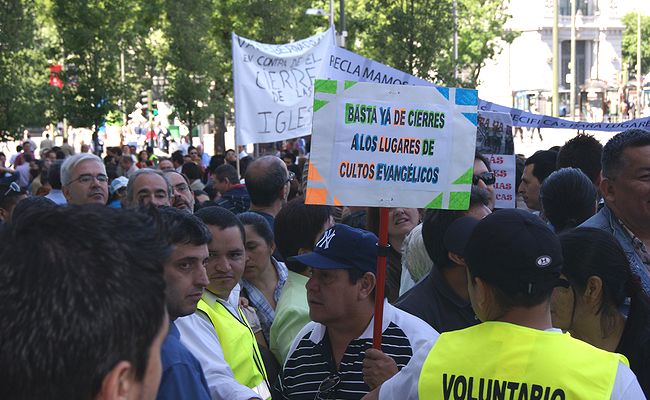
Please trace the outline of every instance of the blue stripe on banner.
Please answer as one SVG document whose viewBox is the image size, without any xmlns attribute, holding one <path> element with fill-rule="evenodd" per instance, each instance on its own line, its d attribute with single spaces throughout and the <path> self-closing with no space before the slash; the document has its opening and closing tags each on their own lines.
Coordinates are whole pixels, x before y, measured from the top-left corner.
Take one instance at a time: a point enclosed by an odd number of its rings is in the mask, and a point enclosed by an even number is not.
<svg viewBox="0 0 650 400">
<path fill-rule="evenodd" d="M 638 128 L 650 130 L 650 117 L 646 117 L 642 118 L 619 122 L 591 122 L 573 121 L 550 116 L 532 113 L 500 105 L 486 101 L 480 99 L 479 111 L 492 111 L 509 113 L 513 121 L 513 126 L 532 128 L 552 128 L 615 132 L 619 132 L 627 129 Z"/>
<path fill-rule="evenodd" d="M 478 94 L 477 90 L 458 88 L 456 88 L 455 103 L 457 105 L 465 105 L 472 106 L 478 104 Z"/>
<path fill-rule="evenodd" d="M 477 113 L 462 113 L 466 118 L 476 126 L 477 126 Z"/>
<path fill-rule="evenodd" d="M 440 87 L 436 86 L 436 88 L 448 101 L 449 99 L 449 88 L 444 87 Z"/>
</svg>

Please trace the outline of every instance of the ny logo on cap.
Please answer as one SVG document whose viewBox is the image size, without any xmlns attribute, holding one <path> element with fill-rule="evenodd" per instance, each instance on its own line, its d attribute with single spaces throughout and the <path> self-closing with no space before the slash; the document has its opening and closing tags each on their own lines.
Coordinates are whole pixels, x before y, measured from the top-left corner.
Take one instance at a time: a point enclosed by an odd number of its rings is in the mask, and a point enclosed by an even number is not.
<svg viewBox="0 0 650 400">
<path fill-rule="evenodd" d="M 336 231 L 334 229 L 330 229 L 325 232 L 323 236 L 318 242 L 315 246 L 324 249 L 328 249 L 331 241 L 334 237 L 336 235 Z"/>
</svg>

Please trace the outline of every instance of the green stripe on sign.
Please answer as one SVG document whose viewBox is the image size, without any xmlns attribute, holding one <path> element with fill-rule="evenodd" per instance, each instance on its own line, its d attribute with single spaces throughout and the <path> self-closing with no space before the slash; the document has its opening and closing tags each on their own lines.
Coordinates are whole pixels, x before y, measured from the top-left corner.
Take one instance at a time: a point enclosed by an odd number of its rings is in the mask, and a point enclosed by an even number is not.
<svg viewBox="0 0 650 400">
<path fill-rule="evenodd" d="M 449 202 L 449 210 L 466 210 L 469 208 L 470 200 L 470 192 L 468 191 L 466 192 L 451 192 Z"/>
<path fill-rule="evenodd" d="M 344 83 L 344 89 L 346 90 L 353 86 L 357 84 L 359 82 L 346 80 Z"/>
<path fill-rule="evenodd" d="M 317 111 L 327 104 L 328 104 L 328 101 L 324 100 L 316 99 L 314 99 L 313 111 L 315 112 Z"/>
<path fill-rule="evenodd" d="M 453 184 L 470 184 L 472 183 L 473 173 L 473 167 L 470 167 L 464 174 L 454 181 L 453 180 Z"/>
<path fill-rule="evenodd" d="M 315 92 L 318 93 L 323 93 L 336 94 L 337 90 L 337 81 L 335 80 L 316 80 L 315 83 Z"/>
<path fill-rule="evenodd" d="M 425 208 L 431 208 L 438 209 L 442 208 L 442 206 L 443 194 L 441 193 L 433 199 L 430 203 L 425 206 Z"/>
</svg>

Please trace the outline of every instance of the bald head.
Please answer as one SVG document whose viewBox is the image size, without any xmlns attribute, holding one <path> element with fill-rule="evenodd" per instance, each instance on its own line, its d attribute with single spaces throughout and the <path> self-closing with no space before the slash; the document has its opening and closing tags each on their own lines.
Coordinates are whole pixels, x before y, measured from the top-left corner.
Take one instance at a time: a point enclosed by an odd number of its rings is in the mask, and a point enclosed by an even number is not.
<svg viewBox="0 0 650 400">
<path fill-rule="evenodd" d="M 252 204 L 259 207 L 267 207 L 272 205 L 276 202 L 284 202 L 288 193 L 288 171 L 286 165 L 280 158 L 273 156 L 264 156 L 252 162 L 248 167 L 246 171 L 245 180 L 246 185 Z"/>
</svg>

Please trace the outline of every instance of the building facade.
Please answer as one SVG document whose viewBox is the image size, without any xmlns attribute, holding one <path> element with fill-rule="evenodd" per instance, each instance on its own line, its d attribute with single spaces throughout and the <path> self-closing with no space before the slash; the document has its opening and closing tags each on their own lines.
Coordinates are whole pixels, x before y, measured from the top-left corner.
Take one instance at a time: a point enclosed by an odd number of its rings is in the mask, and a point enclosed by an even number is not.
<svg viewBox="0 0 650 400">
<path fill-rule="evenodd" d="M 481 98 L 501 104 L 545 114 L 552 115 L 553 53 L 553 0 L 510 0 L 508 11 L 512 17 L 507 24 L 507 28 L 520 33 L 512 44 L 504 44 L 502 52 L 495 59 L 488 62 L 481 72 L 479 89 Z M 576 95 L 575 114 L 585 120 L 602 120 L 606 118 L 622 119 L 627 94 L 623 90 L 626 82 L 622 72 L 625 68 L 621 54 L 623 27 L 621 19 L 626 13 L 639 11 L 644 15 L 650 15 L 650 0 L 576 0 Z M 560 116 L 571 114 L 570 100 L 569 68 L 571 49 L 571 0 L 557 0 L 559 7 L 559 72 Z"/>
</svg>

